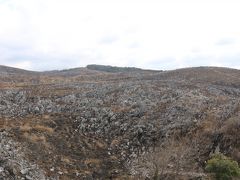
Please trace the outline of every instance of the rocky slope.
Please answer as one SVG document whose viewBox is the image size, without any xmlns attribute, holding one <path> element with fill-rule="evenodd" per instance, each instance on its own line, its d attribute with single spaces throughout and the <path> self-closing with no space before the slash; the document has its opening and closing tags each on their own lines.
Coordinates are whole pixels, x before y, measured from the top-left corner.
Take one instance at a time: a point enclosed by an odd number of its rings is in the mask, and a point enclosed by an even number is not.
<svg viewBox="0 0 240 180">
<path fill-rule="evenodd" d="M 148 71 L 137 69 L 119 69 L 93 65 L 88 68 L 79 68 L 61 71 L 41 72 L 31 72 L 13 69 L 8 67 L 0 68 L 0 137 L 0 179 L 95 179 L 140 179 L 151 178 L 154 172 L 154 164 L 159 163 L 159 167 L 163 173 L 165 179 L 190 179 L 199 178 L 206 179 L 207 175 L 204 171 L 205 162 L 213 152 L 220 151 L 240 162 L 240 124 L 239 120 L 240 112 L 239 102 L 240 98 L 240 71 L 232 69 L 211 67 L 188 68 L 171 71 Z"/>
</svg>

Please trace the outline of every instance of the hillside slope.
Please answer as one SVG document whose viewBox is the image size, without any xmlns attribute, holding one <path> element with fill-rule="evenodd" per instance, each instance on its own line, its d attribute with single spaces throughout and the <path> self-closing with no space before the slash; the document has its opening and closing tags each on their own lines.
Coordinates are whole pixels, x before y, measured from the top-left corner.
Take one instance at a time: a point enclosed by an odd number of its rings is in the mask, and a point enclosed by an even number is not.
<svg viewBox="0 0 240 180">
<path fill-rule="evenodd" d="M 240 132 L 239 134 L 240 124 L 239 120 L 240 112 L 240 71 L 232 69 L 211 67 L 199 67 L 182 69 L 171 71 L 138 71 L 137 73 L 121 72 L 108 72 L 96 69 L 80 68 L 68 70 L 28 74 L 24 74 L 25 78 L 39 80 L 37 81 L 18 81 L 18 75 L 1 76 L 0 85 L 0 132 L 1 139 L 0 144 L 2 156 L 0 158 L 0 177 L 7 179 L 15 178 L 42 179 L 137 179 L 151 178 L 154 173 L 154 164 L 159 163 L 159 167 L 162 171 L 165 179 L 183 179 L 206 178 L 207 174 L 204 172 L 205 162 L 213 152 L 219 151 L 233 158 L 239 162 Z M 15 83 L 5 83 L 11 81 Z"/>
</svg>

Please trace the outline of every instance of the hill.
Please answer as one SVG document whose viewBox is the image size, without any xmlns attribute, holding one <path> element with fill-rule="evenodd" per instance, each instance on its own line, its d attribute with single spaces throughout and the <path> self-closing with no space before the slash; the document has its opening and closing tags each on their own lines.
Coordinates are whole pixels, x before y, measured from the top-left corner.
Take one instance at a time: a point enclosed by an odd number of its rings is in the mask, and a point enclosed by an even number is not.
<svg viewBox="0 0 240 180">
<path fill-rule="evenodd" d="M 153 72 L 153 70 L 144 70 L 139 68 L 131 67 L 120 67 L 112 66 L 98 65 L 95 64 L 91 65 L 87 65 L 86 68 L 92 70 L 107 72 L 114 73 L 125 73 L 136 72 L 134 73 L 139 72 L 145 72 L 143 71 Z"/>
<path fill-rule="evenodd" d="M 240 158 L 239 151 L 240 144 L 239 133 L 240 123 L 239 119 L 240 113 L 240 70 L 212 67 L 187 68 L 169 71 L 155 71 L 130 68 L 121 68 L 95 65 L 79 68 L 59 71 L 41 72 L 37 73 L 4 67 L 5 75 L 1 76 L 0 87 L 0 177 L 7 179 L 48 179 L 141 179 L 152 178 L 158 167 L 162 179 L 188 179 L 207 178 L 208 174 L 204 170 L 207 161 L 213 152 L 221 152 L 239 162 Z M 19 77 L 18 72 L 22 72 L 23 76 Z"/>
</svg>

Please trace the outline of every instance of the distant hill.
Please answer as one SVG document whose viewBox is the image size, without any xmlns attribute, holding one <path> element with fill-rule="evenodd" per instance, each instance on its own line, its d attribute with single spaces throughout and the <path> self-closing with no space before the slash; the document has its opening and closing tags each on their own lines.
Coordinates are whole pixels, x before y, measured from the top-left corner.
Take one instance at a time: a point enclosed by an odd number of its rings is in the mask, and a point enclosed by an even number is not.
<svg viewBox="0 0 240 180">
<path fill-rule="evenodd" d="M 7 74 L 31 74 L 35 73 L 36 74 L 37 72 L 25 70 L 17 68 L 11 67 L 0 65 L 0 75 Z"/>
<path fill-rule="evenodd" d="M 132 67 L 124 67 L 110 66 L 91 64 L 93 65 L 87 65 L 85 69 L 84 67 L 65 69 L 61 70 L 41 71 L 43 72 L 31 71 L 18 68 L 11 67 L 0 65 L 0 74 L 9 74 L 7 75 L 14 74 L 19 74 L 23 75 L 32 74 L 53 75 L 75 76 L 79 75 L 88 74 L 92 74 L 97 72 L 95 71 L 99 71 L 109 73 L 120 73 L 139 72 L 162 72 L 159 70 L 160 71 L 154 70 L 149 70 Z"/>
<path fill-rule="evenodd" d="M 148 70 L 132 67 L 121 67 L 113 66 L 99 65 L 93 64 L 91 65 L 87 65 L 86 68 L 92 70 L 107 72 L 114 73 L 123 73 L 134 72 L 149 71 L 155 71 L 153 70 Z"/>
</svg>

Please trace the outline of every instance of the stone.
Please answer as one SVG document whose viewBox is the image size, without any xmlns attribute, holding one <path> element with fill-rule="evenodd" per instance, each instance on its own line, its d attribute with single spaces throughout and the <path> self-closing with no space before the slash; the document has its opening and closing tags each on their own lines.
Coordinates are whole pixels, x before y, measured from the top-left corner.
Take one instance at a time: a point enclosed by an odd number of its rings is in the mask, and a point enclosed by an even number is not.
<svg viewBox="0 0 240 180">
<path fill-rule="evenodd" d="M 25 175 L 30 171 L 27 169 L 23 169 L 19 172 L 21 172 L 21 174 Z"/>
<path fill-rule="evenodd" d="M 2 167 L 0 167 L 0 173 L 4 172 L 4 168 Z"/>
</svg>

